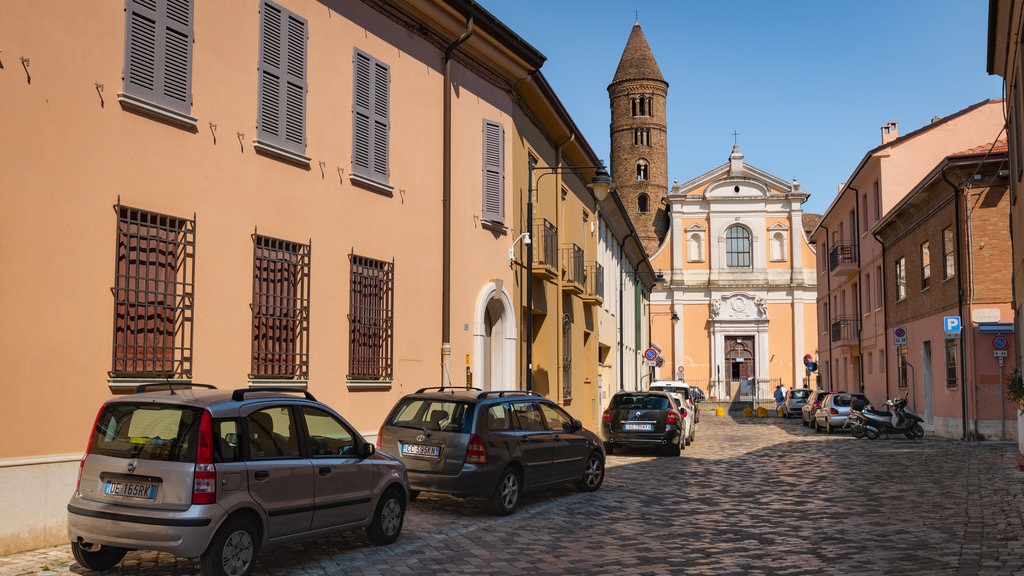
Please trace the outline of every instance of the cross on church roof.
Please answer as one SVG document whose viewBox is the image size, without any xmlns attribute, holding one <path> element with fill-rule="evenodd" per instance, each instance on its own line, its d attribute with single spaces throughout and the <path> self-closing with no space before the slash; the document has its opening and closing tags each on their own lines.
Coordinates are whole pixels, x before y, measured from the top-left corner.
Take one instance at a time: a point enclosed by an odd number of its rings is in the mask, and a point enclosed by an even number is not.
<svg viewBox="0 0 1024 576">
<path fill-rule="evenodd" d="M 634 9 L 635 17 L 635 23 L 638 23 L 639 11 L 637 8 L 635 11 Z"/>
<path fill-rule="evenodd" d="M 734 145 L 738 144 L 738 135 L 740 135 L 741 134 L 736 131 L 734 130 L 735 131 L 731 134 L 734 136 Z"/>
</svg>

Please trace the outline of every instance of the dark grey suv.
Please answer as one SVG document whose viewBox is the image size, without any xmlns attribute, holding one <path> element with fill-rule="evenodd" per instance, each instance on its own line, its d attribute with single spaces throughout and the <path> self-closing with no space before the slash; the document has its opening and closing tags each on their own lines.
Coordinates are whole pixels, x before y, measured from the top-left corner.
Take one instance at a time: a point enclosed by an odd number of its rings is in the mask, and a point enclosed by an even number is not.
<svg viewBox="0 0 1024 576">
<path fill-rule="evenodd" d="M 608 408 L 603 412 L 603 433 L 606 450 L 610 453 L 615 449 L 626 447 L 659 447 L 668 455 L 679 455 L 685 444 L 684 419 L 667 392 L 661 391 L 621 391 L 614 394 L 610 400 Z"/>
<path fill-rule="evenodd" d="M 385 420 L 378 436 L 378 448 L 399 456 L 406 465 L 414 498 L 419 490 L 468 497 L 487 497 L 493 513 L 504 515 L 514 513 L 523 492 L 564 483 L 574 483 L 581 491 L 595 491 L 603 484 L 605 455 L 601 440 L 561 407 L 543 396 L 521 391 L 490 391 L 450 388 L 424 388 L 399 400 Z"/>
<path fill-rule="evenodd" d="M 401 532 L 409 491 L 406 469 L 398 459 L 376 450 L 346 420 L 308 393 L 292 389 L 254 388 L 231 390 L 163 384 L 142 392 L 110 399 L 100 409 L 88 438 L 88 447 L 80 466 L 78 484 L 68 504 L 68 532 L 74 557 L 85 569 L 102 570 L 116 565 L 130 549 L 156 550 L 184 557 L 200 557 L 203 574 L 243 576 L 251 572 L 260 547 L 364 527 L 370 540 L 377 545 L 392 543 Z"/>
</svg>

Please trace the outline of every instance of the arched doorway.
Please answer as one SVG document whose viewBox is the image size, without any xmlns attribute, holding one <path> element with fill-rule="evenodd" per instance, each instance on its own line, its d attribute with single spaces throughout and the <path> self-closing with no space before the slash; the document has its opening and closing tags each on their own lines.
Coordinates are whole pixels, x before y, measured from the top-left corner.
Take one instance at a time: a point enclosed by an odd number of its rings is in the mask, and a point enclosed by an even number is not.
<svg viewBox="0 0 1024 576">
<path fill-rule="evenodd" d="M 757 393 L 755 376 L 756 368 L 756 361 L 753 335 L 730 335 L 725 337 L 725 364 L 727 372 L 727 385 L 731 397 L 744 400 L 750 400 Z"/>
<path fill-rule="evenodd" d="M 500 281 L 488 283 L 479 294 L 476 305 L 473 353 L 471 358 L 472 386 L 486 390 L 512 390 L 516 388 L 516 374 L 515 349 L 517 337 L 511 298 Z"/>
</svg>

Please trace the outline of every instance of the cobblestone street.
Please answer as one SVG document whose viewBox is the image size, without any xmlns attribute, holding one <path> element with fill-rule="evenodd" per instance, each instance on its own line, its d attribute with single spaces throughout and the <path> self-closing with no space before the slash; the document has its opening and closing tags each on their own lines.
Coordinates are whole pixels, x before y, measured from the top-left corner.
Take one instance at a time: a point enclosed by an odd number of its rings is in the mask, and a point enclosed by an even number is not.
<svg viewBox="0 0 1024 576">
<path fill-rule="evenodd" d="M 519 511 L 510 517 L 491 517 L 483 502 L 426 494 L 410 505 L 402 536 L 393 546 L 373 547 L 361 531 L 262 551 L 255 573 L 281 575 L 363 574 L 447 574 L 454 575 L 557 574 L 620 575 L 663 574 L 1015 574 L 1024 572 L 1022 473 L 1015 468 L 1016 444 L 903 439 L 856 440 L 845 434 L 816 433 L 794 420 L 705 414 L 698 428 L 696 441 L 677 458 L 637 452 L 610 455 L 605 485 L 595 493 L 583 494 L 570 487 L 526 496 Z M 0 558 L 0 574 L 91 573 L 73 562 L 68 545 Z M 134 552 L 107 574 L 158 575 L 199 573 L 198 562 L 150 552 Z"/>
</svg>

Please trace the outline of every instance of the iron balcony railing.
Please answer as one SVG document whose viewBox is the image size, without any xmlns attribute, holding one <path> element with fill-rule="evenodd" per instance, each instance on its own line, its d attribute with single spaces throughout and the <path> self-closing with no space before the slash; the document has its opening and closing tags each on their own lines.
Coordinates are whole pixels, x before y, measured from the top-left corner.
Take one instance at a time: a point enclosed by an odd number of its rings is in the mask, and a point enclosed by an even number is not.
<svg viewBox="0 0 1024 576">
<path fill-rule="evenodd" d="M 860 330 L 860 320 L 855 316 L 842 316 L 834 319 L 831 325 L 831 341 L 834 343 L 851 345 L 857 343 Z"/>
<path fill-rule="evenodd" d="M 539 223 L 534 225 L 534 229 L 532 235 L 535 263 L 541 265 L 557 269 L 558 261 L 557 229 L 548 219 L 544 219 Z"/>
<path fill-rule="evenodd" d="M 829 266 L 830 272 L 834 272 L 839 268 L 856 268 L 859 261 L 859 251 L 857 242 L 850 241 L 848 242 L 840 242 L 835 244 L 830 251 L 829 256 Z"/>
<path fill-rule="evenodd" d="M 604 268 L 599 262 L 590 262 L 586 267 L 586 276 L 585 295 L 598 298 L 603 300 L 604 296 Z"/>
<path fill-rule="evenodd" d="M 582 248 L 575 244 L 565 246 L 565 279 L 566 283 L 576 285 L 581 287 L 585 284 L 586 278 L 586 268 L 584 258 L 584 252 Z"/>
</svg>

